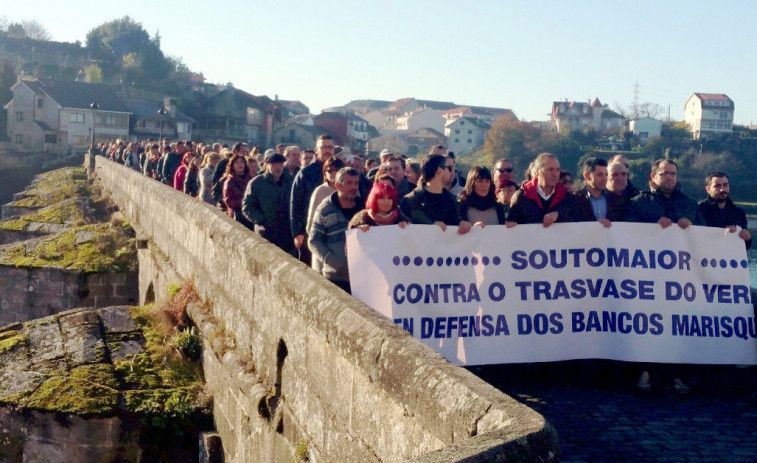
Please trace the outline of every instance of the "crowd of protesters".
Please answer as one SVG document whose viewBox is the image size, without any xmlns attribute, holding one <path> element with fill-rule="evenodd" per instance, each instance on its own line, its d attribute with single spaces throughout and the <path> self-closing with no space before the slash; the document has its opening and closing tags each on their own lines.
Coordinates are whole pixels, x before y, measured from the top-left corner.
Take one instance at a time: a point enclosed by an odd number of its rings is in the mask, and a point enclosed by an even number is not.
<svg viewBox="0 0 757 463">
<path fill-rule="evenodd" d="M 542 152 L 528 167 L 520 184 L 514 176 L 512 163 L 505 158 L 496 160 L 491 169 L 480 164 L 471 168 L 465 179 L 457 173 L 454 153 L 435 145 L 422 159 L 411 159 L 385 148 L 376 160 L 337 146 L 330 135 L 320 135 L 314 148 L 280 145 L 266 151 L 237 142 L 234 146 L 163 140 L 138 143 L 117 140 L 99 147 L 101 155 L 225 211 L 228 215 L 308 265 L 345 291 L 351 292 L 345 245 L 347 229 L 388 225 L 435 224 L 445 231 L 452 225 L 461 236 L 476 227 L 539 224 L 546 228 L 557 222 L 599 222 L 607 228 L 617 221 L 656 223 L 663 227 L 700 225 L 725 228 L 741 237 L 748 249 L 752 244 L 745 213 L 730 200 L 730 186 L 726 172 L 711 172 L 704 180 L 705 199 L 698 203 L 681 192 L 677 179 L 678 167 L 672 160 L 662 159 L 653 162 L 646 190 L 638 190 L 628 177 L 629 163 L 622 154 L 607 160 L 596 157 L 587 159 L 582 166 L 580 187 L 575 187 L 572 173 L 562 170 L 557 156 Z M 637 386 L 642 390 L 648 389 L 650 375 L 645 369 Z M 681 393 L 689 390 L 677 376 L 674 387 Z"/>
</svg>

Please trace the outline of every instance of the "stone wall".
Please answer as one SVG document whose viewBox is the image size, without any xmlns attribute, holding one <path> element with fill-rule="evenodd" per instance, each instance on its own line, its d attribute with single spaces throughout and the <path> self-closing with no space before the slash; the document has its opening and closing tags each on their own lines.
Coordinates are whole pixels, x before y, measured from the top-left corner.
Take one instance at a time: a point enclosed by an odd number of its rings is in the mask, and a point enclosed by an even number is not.
<svg viewBox="0 0 757 463">
<path fill-rule="evenodd" d="M 141 301 L 165 297 L 167 285 L 191 278 L 199 295 L 212 306 L 209 313 L 192 312 L 205 340 L 206 380 L 215 397 L 214 420 L 223 443 L 226 461 L 289 461 L 297 450 L 306 448 L 311 461 L 416 461 L 421 462 L 556 461 L 559 457 L 557 435 L 543 417 L 428 349 L 403 330 L 211 206 L 100 157 L 95 158 L 97 179 L 138 233 Z"/>
<path fill-rule="evenodd" d="M 0 324 L 25 321 L 48 316 L 75 307 L 104 307 L 112 305 L 135 305 L 138 300 L 138 276 L 136 272 L 89 274 L 52 268 L 20 268 L 4 266 L 0 272 L 0 310 Z"/>
<path fill-rule="evenodd" d="M 140 425 L 135 420 L 127 425 L 118 417 L 85 419 L 76 416 L 26 410 L 19 410 L 8 406 L 0 407 L 0 462 L 5 463 L 40 462 L 120 462 L 124 461 L 139 462 L 138 430 Z"/>
</svg>

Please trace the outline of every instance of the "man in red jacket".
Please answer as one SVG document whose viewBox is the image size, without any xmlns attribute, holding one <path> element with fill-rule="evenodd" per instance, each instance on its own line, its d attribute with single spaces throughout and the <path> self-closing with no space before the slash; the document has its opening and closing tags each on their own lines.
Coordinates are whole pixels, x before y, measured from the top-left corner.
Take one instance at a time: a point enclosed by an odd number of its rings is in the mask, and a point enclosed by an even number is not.
<svg viewBox="0 0 757 463">
<path fill-rule="evenodd" d="M 524 182 L 513 198 L 512 206 L 507 219 L 506 225 L 511 228 L 517 224 L 528 224 L 541 223 L 546 228 L 556 222 L 575 222 L 575 197 L 569 193 L 566 187 L 560 183 L 560 164 L 558 159 L 550 153 L 542 153 L 535 160 L 536 177 L 528 182 Z"/>
</svg>

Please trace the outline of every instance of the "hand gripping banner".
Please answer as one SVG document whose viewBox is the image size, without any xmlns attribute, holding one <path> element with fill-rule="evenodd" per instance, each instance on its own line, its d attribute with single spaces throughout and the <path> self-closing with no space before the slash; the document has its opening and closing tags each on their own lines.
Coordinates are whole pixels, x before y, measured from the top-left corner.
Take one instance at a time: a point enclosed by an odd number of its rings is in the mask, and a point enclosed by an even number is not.
<svg viewBox="0 0 757 463">
<path fill-rule="evenodd" d="M 464 365 L 551 361 L 593 358 L 648 362 L 714 364 L 757 364 L 757 328 L 749 283 L 748 265 L 744 243 L 736 234 L 717 228 L 691 226 L 685 231 L 674 225 L 664 229 L 656 224 L 614 223 L 607 229 L 596 223 L 555 224 L 545 229 L 541 225 L 491 226 L 458 236 L 455 226 L 443 231 L 435 225 L 385 226 L 373 227 L 366 232 L 356 229 L 347 232 L 347 253 L 353 295 L 400 326 L 454 363 Z"/>
</svg>

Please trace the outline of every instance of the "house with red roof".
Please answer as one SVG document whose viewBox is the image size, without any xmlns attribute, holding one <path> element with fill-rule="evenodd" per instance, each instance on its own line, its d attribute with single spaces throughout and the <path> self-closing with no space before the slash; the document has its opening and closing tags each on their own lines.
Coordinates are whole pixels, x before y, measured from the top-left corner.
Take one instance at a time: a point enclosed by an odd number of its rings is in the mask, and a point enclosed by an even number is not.
<svg viewBox="0 0 757 463">
<path fill-rule="evenodd" d="M 726 94 L 706 93 L 692 93 L 684 105 L 684 120 L 688 125 L 694 139 L 698 139 L 711 135 L 721 133 L 731 133 L 733 124 L 735 104 Z"/>
<path fill-rule="evenodd" d="M 581 130 L 585 128 L 590 127 L 599 132 L 608 129 L 618 129 L 624 125 L 625 119 L 623 116 L 609 109 L 607 105 L 603 105 L 597 97 L 592 102 L 579 102 L 557 101 L 553 102 L 551 114 L 551 119 L 559 131 L 576 129 Z"/>
</svg>

